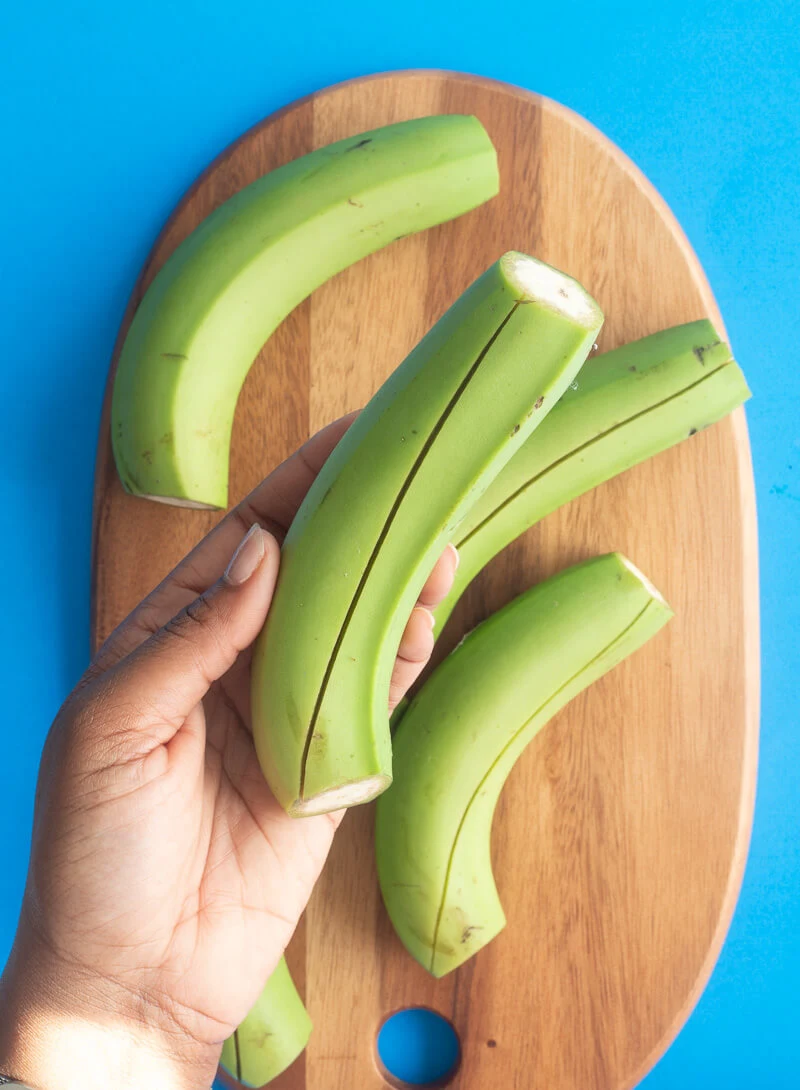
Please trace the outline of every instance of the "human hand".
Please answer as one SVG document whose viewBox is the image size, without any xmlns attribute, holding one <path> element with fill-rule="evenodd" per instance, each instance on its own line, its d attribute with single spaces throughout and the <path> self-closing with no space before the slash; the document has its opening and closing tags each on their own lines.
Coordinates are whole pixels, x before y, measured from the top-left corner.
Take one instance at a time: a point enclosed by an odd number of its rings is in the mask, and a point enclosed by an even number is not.
<svg viewBox="0 0 800 1090">
<path fill-rule="evenodd" d="M 0 988 L 0 1069 L 44 1090 L 206 1089 L 213 1079 L 222 1043 L 246 1015 L 283 952 L 325 861 L 340 815 L 290 819 L 272 798 L 255 756 L 249 718 L 249 649 L 268 613 L 279 565 L 279 545 L 314 477 L 351 420 L 346 418 L 317 435 L 241 503 L 110 636 L 58 715 L 45 745 L 37 793 L 31 863 L 17 936 Z M 432 622 L 424 607 L 435 605 L 449 591 L 458 556 L 450 546 L 432 572 L 403 636 L 392 680 L 391 706 L 397 703 L 424 666 L 433 647 Z"/>
</svg>

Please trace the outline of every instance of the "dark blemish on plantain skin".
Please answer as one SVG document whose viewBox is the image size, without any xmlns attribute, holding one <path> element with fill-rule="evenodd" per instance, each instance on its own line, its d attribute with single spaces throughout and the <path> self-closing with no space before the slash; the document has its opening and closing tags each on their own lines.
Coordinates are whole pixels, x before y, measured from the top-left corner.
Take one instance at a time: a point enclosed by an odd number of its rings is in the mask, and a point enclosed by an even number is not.
<svg viewBox="0 0 800 1090">
<path fill-rule="evenodd" d="M 348 200 L 348 204 L 355 207 L 362 208 L 365 206 L 362 203 L 351 198 Z"/>
<path fill-rule="evenodd" d="M 462 945 L 467 942 L 471 937 L 473 931 L 484 929 L 478 925 L 469 925 L 464 928 L 461 937 L 460 941 Z"/>
<path fill-rule="evenodd" d="M 633 373 L 637 372 L 637 368 L 635 365 L 631 365 L 632 366 L 629 366 L 628 370 Z"/>
<path fill-rule="evenodd" d="M 517 434 L 520 429 L 520 425 L 516 424 L 513 429 L 511 434 L 512 436 Z"/>
<path fill-rule="evenodd" d="M 544 400 L 543 394 L 542 396 L 541 394 L 534 404 L 534 409 L 538 409 L 542 407 Z"/>
<path fill-rule="evenodd" d="M 146 450 L 142 452 L 141 457 L 145 460 L 148 465 L 152 465 L 153 459 L 151 450 Z"/>
<path fill-rule="evenodd" d="M 690 437 L 696 434 L 698 429 L 694 427 L 689 430 L 688 435 Z"/>
<path fill-rule="evenodd" d="M 693 353 L 699 361 L 701 365 L 705 365 L 704 353 L 721 344 L 721 340 L 717 340 L 706 345 L 696 346 L 693 349 Z"/>
<path fill-rule="evenodd" d="M 372 138 L 365 138 L 346 149 L 346 153 L 356 150 L 365 146 L 372 142 Z"/>
<path fill-rule="evenodd" d="M 165 352 L 160 354 L 163 358 L 176 360 L 187 360 L 188 356 L 184 354 L 178 353 L 169 353 Z"/>
</svg>

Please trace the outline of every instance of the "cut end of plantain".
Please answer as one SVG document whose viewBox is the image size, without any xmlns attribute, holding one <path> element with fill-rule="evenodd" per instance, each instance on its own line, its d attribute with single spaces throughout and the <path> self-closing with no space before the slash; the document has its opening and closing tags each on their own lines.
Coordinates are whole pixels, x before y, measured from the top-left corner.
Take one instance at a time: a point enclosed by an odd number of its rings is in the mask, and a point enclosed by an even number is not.
<svg viewBox="0 0 800 1090">
<path fill-rule="evenodd" d="M 620 553 L 615 554 L 622 565 L 639 581 L 650 596 L 656 601 L 667 608 L 671 612 L 671 608 L 661 593 L 648 577 L 630 561 L 627 557 Z"/>
<path fill-rule="evenodd" d="M 560 270 L 520 252 L 510 250 L 499 260 L 506 279 L 519 296 L 522 303 L 536 302 L 589 330 L 599 328 L 603 320 L 602 310 L 581 284 Z"/>
<path fill-rule="evenodd" d="M 344 809 L 372 801 L 385 791 L 391 785 L 391 777 L 384 774 L 379 774 L 321 792 L 309 798 L 297 799 L 288 809 L 290 816 L 299 817 L 315 816 L 337 810 Z"/>
<path fill-rule="evenodd" d="M 163 496 L 152 494 L 147 494 L 141 493 L 140 498 L 167 505 L 196 510 L 218 510 L 222 509 L 218 505 L 182 498 L 171 496 Z"/>
</svg>

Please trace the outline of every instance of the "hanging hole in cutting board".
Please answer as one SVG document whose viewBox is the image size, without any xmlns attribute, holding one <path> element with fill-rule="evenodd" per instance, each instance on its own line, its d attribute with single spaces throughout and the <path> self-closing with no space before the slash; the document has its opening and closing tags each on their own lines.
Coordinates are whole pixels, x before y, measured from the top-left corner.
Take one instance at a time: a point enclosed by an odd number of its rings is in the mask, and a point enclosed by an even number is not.
<svg viewBox="0 0 800 1090">
<path fill-rule="evenodd" d="M 446 1086 L 456 1074 L 461 1061 L 461 1048 L 458 1034 L 449 1020 L 430 1008 L 414 1007 L 399 1010 L 384 1021 L 378 1032 L 376 1046 L 378 1067 L 387 1082 L 396 1087 L 437 1088 Z"/>
</svg>

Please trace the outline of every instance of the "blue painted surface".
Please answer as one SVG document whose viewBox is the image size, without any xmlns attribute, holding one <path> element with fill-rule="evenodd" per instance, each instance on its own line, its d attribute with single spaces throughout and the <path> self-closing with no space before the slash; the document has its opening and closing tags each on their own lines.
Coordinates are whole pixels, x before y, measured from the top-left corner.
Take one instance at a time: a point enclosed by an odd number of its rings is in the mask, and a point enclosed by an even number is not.
<svg viewBox="0 0 800 1090">
<path fill-rule="evenodd" d="M 730 936 L 706 993 L 679 1039 L 645 1083 L 647 1090 L 798 1087 L 796 1009 L 800 959 L 800 733 L 797 728 L 800 504 L 800 384 L 798 380 L 800 237 L 797 176 L 800 159 L 800 9 L 794 0 L 673 0 L 663 5 L 577 0 L 571 4 L 495 5 L 407 0 L 403 4 L 265 3 L 261 0 L 137 0 L 9 3 L 0 5 L 0 206 L 3 212 L 0 306 L 2 558 L 6 574 L 3 624 L 5 782 L 0 807 L 4 835 L 0 879 L 0 961 L 9 949 L 24 879 L 35 768 L 48 722 L 86 662 L 92 463 L 106 367 L 128 292 L 161 224 L 188 184 L 222 147 L 261 117 L 297 96 L 343 78 L 375 71 L 425 66 L 467 70 L 521 84 L 564 102 L 596 123 L 642 167 L 672 206 L 704 264 L 754 394 L 749 414 L 757 484 L 761 540 L 764 697 L 759 792 L 750 861 Z"/>
</svg>

